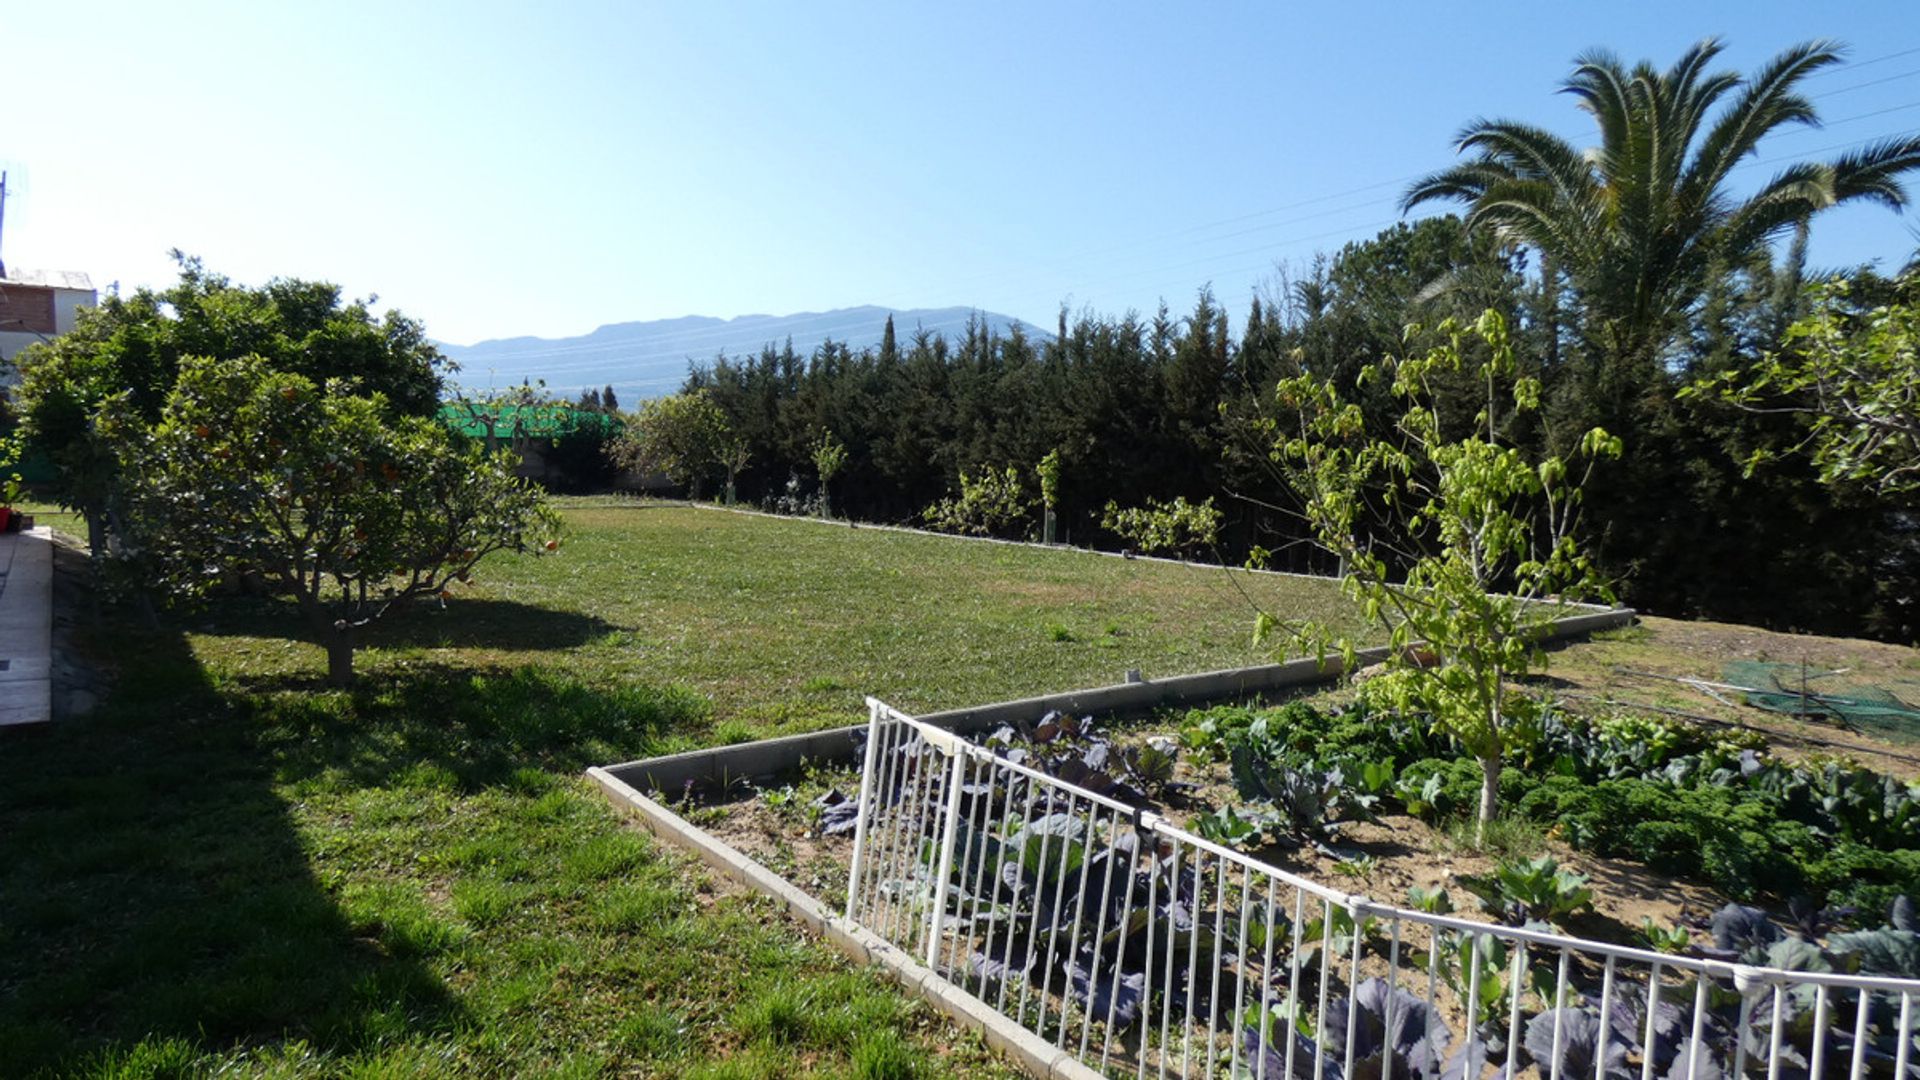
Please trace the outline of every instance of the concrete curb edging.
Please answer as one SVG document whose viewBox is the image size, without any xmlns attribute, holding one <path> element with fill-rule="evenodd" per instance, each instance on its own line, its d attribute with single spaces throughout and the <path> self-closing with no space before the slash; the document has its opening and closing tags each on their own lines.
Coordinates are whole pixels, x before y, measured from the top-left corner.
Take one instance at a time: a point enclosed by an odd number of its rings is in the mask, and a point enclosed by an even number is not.
<svg viewBox="0 0 1920 1080">
<path fill-rule="evenodd" d="M 1135 714 L 1161 707 L 1257 697 L 1280 690 L 1333 680 L 1345 672 L 1341 657 L 1329 656 L 1324 665 L 1312 658 L 1064 692 L 926 714 L 917 718 L 966 735 L 1005 723 L 1036 719 L 1049 711 L 1111 715 Z M 856 735 L 867 725 L 859 725 L 688 752 L 606 766 L 603 771 L 635 791 L 679 792 L 691 784 L 769 777 L 799 766 L 803 761 L 828 761 L 852 756 Z M 1551 623 L 1542 639 L 1554 641 L 1629 624 L 1636 614 L 1632 609 L 1618 608 L 1565 617 Z M 1386 659 L 1387 646 L 1359 651 L 1360 668 Z"/>
<path fill-rule="evenodd" d="M 654 836 L 690 852 L 714 870 L 781 903 L 786 911 L 820 934 L 858 964 L 878 966 L 905 991 L 917 994 L 960 1026 L 981 1034 L 988 1044 L 1035 1077 L 1068 1080 L 1098 1080 L 1099 1074 L 1077 1061 L 1073 1055 L 1020 1026 L 977 997 L 941 977 L 902 950 L 839 915 L 829 912 L 820 902 L 759 863 L 693 825 L 605 769 L 594 766 L 586 772 L 612 802 Z"/>
</svg>

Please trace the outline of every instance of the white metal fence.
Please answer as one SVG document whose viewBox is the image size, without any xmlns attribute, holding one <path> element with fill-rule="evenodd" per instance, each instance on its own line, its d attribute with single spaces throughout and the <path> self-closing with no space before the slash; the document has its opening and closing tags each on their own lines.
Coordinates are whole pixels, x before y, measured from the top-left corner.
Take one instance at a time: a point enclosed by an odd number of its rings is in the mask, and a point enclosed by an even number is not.
<svg viewBox="0 0 1920 1080">
<path fill-rule="evenodd" d="M 1546 1080 L 1709 1080 L 1713 1078 L 1920 1077 L 1915 1017 L 1920 981 L 1812 971 L 1785 971 L 1654 952 L 1396 907 L 1329 888 L 1194 836 L 1150 812 L 1080 789 L 871 700 L 846 916 L 925 960 L 932 969 L 1093 1068 L 1116 1076 L 1297 1078 L 1301 1080 L 1475 1080 L 1533 1075 Z"/>
</svg>

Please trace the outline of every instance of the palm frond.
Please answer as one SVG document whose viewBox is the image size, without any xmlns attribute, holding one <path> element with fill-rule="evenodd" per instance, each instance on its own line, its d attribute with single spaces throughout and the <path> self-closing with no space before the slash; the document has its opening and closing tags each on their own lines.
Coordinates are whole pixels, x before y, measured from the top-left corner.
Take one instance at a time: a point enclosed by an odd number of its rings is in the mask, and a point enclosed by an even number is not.
<svg viewBox="0 0 1920 1080">
<path fill-rule="evenodd" d="M 1718 187 L 1740 160 L 1755 152 L 1760 141 L 1782 127 L 1795 124 L 1817 126 L 1819 118 L 1810 100 L 1795 92 L 1796 85 L 1808 75 L 1839 62 L 1844 54 L 1838 46 L 1821 39 L 1794 46 L 1769 61 L 1748 81 L 1744 90 L 1714 125 L 1693 159 L 1682 187 L 1693 198 Z"/>
<path fill-rule="evenodd" d="M 1920 135 L 1901 139 L 1884 139 L 1837 158 L 1831 164 L 1834 203 L 1861 200 L 1879 203 L 1897 211 L 1905 208 L 1910 200 L 1900 181 L 1902 175 L 1920 168 Z"/>
</svg>

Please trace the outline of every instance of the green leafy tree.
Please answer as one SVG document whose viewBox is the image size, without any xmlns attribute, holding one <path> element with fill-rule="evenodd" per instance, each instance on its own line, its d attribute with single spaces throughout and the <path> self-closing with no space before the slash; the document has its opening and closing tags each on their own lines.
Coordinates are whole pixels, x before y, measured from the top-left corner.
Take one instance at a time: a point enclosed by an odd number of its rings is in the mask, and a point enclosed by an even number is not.
<svg viewBox="0 0 1920 1080">
<path fill-rule="evenodd" d="M 48 457 L 56 472 L 48 493 L 86 519 L 94 554 L 105 553 L 122 486 L 117 450 L 98 428 L 106 402 L 148 423 L 156 419 L 170 396 L 184 357 L 258 358 L 273 370 L 298 373 L 320 385 L 338 384 L 358 394 L 378 394 L 390 415 L 430 416 L 439 409 L 443 374 L 452 369 L 416 322 L 394 311 L 375 316 L 368 301 L 346 300 L 337 285 L 279 278 L 257 288 L 238 285 L 176 251 L 180 280 L 165 290 L 140 289 L 128 297 L 109 292 L 95 308 L 81 310 L 73 331 L 24 350 L 17 360 L 23 377 L 16 399 L 22 434 Z"/>
<path fill-rule="evenodd" d="M 1297 417 L 1297 429 L 1276 441 L 1274 459 L 1299 500 L 1313 537 L 1347 566 L 1341 588 L 1388 638 L 1393 676 L 1382 683 L 1398 708 L 1427 711 L 1479 761 L 1483 779 L 1479 810 L 1481 827 L 1497 813 L 1498 782 L 1507 756 L 1537 738 L 1535 704 L 1508 684 L 1546 666 L 1538 634 L 1556 614 L 1554 601 L 1604 594 L 1603 584 L 1576 540 L 1582 488 L 1596 461 L 1619 453 L 1619 441 L 1596 428 L 1583 439 L 1584 468 L 1576 480 L 1566 460 L 1551 455 L 1534 460 L 1500 435 L 1514 414 L 1532 412 L 1539 404 L 1539 383 L 1519 375 L 1505 319 L 1489 310 L 1468 330 L 1446 323 L 1440 329 L 1446 341 L 1423 356 L 1371 367 L 1361 381 L 1384 379 L 1404 408 L 1391 439 L 1369 436 L 1360 408 L 1329 380 L 1307 373 L 1281 381 L 1277 393 L 1283 407 Z M 1465 432 L 1448 432 L 1434 403 L 1434 380 L 1471 370 L 1485 387 L 1485 405 Z M 1286 624 L 1262 613 L 1255 635 L 1262 640 L 1283 629 L 1290 649 L 1321 656 L 1337 649 L 1351 670 L 1361 641 L 1313 622 Z M 1381 507 L 1397 522 L 1392 536 L 1375 535 Z M 1487 348 L 1469 348 L 1470 334 Z"/>
<path fill-rule="evenodd" d="M 559 522 L 536 487 L 514 475 L 512 456 L 460 445 L 444 424 L 425 418 L 395 414 L 382 394 L 358 395 L 341 379 L 322 386 L 306 375 L 276 369 L 263 358 L 186 357 L 156 421 L 147 424 L 124 394 L 107 403 L 100 427 L 117 451 L 129 515 L 117 556 L 182 596 L 194 596 L 227 573 L 257 574 L 277 594 L 290 598 L 327 654 L 330 683 L 344 687 L 354 680 L 354 653 L 365 628 L 399 605 L 421 597 L 445 596 L 492 552 L 552 550 Z"/>
<path fill-rule="evenodd" d="M 960 494 L 931 504 L 923 512 L 924 521 L 933 529 L 965 535 L 1011 537 L 1028 536 L 1033 505 L 1032 496 L 1024 490 L 1017 469 L 1010 464 L 1003 470 L 988 468 L 974 475 L 963 472 L 959 475 Z"/>
<path fill-rule="evenodd" d="M 718 442 L 719 462 L 725 473 L 724 501 L 729 507 L 737 503 L 737 479 L 752 460 L 752 445 L 745 436 L 729 427 Z"/>
<path fill-rule="evenodd" d="M 848 452 L 845 445 L 832 432 L 822 431 L 810 445 L 810 456 L 821 485 L 821 512 L 823 516 L 831 516 L 830 485 L 832 478 L 844 468 L 848 459 Z"/>
<path fill-rule="evenodd" d="M 1865 483 L 1886 496 L 1920 492 L 1920 274 L 1911 274 L 1896 284 L 1900 299 L 1862 311 L 1849 302 L 1849 285 L 1841 279 L 1813 289 L 1812 311 L 1787 330 L 1782 347 L 1748 368 L 1724 371 L 1687 389 L 1690 394 L 1714 397 L 1753 412 L 1796 414 L 1807 418 L 1806 434 L 1793 449 L 1808 453 L 1823 481 Z M 1769 447 L 1749 456 L 1748 473 L 1776 453 Z"/>
<path fill-rule="evenodd" d="M 1051 544 L 1056 542 L 1056 512 L 1059 505 L 1060 489 L 1064 466 L 1059 448 L 1053 448 L 1037 463 L 1036 472 L 1039 480 L 1044 517 L 1042 535 L 1043 542 Z"/>
<path fill-rule="evenodd" d="M 1748 195 L 1735 195 L 1727 178 L 1769 135 L 1789 127 L 1819 123 L 1815 105 L 1797 88 L 1806 77 L 1841 60 L 1841 49 L 1824 41 L 1798 45 L 1779 54 L 1748 78 L 1708 70 L 1724 45 L 1710 38 L 1690 48 L 1664 73 L 1643 62 L 1629 69 L 1617 56 L 1600 50 L 1580 56 L 1565 88 L 1596 121 L 1601 144 L 1588 152 L 1534 124 L 1510 120 L 1478 120 L 1468 126 L 1458 144 L 1472 159 L 1414 182 L 1402 200 L 1406 208 L 1445 199 L 1468 204 L 1467 226 L 1540 251 L 1548 278 L 1566 274 L 1586 312 L 1585 332 L 1601 362 L 1589 389 L 1620 400 L 1652 383 L 1663 352 L 1679 335 L 1719 269 L 1739 265 L 1769 242 L 1835 205 L 1865 200 L 1900 209 L 1908 200 L 1898 178 L 1920 165 L 1920 136 L 1882 140 L 1826 161 L 1792 163 Z"/>
<path fill-rule="evenodd" d="M 690 499 L 699 500 L 704 482 L 724 461 L 731 430 L 724 412 L 703 391 L 691 391 L 647 401 L 628 418 L 622 436 L 615 441 L 611 453 L 623 467 L 659 472 L 688 489 Z"/>
<path fill-rule="evenodd" d="M 1189 557 L 1211 550 L 1217 545 L 1222 516 L 1210 497 L 1199 503 L 1191 503 L 1182 495 L 1168 502 L 1150 499 L 1145 506 L 1122 508 L 1115 500 L 1106 504 L 1101 526 L 1129 541 L 1141 553 L 1163 552 Z"/>
</svg>

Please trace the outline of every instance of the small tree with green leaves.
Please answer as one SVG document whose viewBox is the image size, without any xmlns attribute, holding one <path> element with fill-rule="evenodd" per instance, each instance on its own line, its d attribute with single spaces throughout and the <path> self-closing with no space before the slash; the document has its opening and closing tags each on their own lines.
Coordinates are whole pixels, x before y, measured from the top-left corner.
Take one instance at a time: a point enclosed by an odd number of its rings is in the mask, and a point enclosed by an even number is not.
<svg viewBox="0 0 1920 1080">
<path fill-rule="evenodd" d="M 821 431 L 810 446 L 810 455 L 820 482 L 821 515 L 831 517 L 830 486 L 832 478 L 843 469 L 848 459 L 848 451 L 844 444 L 830 431 Z"/>
<path fill-rule="evenodd" d="M 1031 537 L 1032 496 L 1023 489 L 1018 470 L 1010 464 L 1002 470 L 987 468 L 974 475 L 963 472 L 959 475 L 960 494 L 931 504 L 923 512 L 923 517 L 929 527 L 939 531 L 978 536 Z"/>
<path fill-rule="evenodd" d="M 1808 455 L 1824 481 L 1864 483 L 1886 496 L 1920 491 L 1920 272 L 1896 282 L 1898 301 L 1863 311 L 1849 302 L 1848 283 L 1841 279 L 1812 289 L 1812 312 L 1788 328 L 1781 350 L 1770 353 L 1752 367 L 1727 371 L 1688 387 L 1684 394 L 1716 398 L 1751 412 L 1799 414 L 1807 419 L 1806 434 L 1793 448 Z M 1773 454 L 1759 449 L 1748 459 L 1749 474 Z"/>
<path fill-rule="evenodd" d="M 673 482 L 687 488 L 690 499 L 699 500 L 704 482 L 723 462 L 731 427 L 724 412 L 701 390 L 648 400 L 627 419 L 622 435 L 612 444 L 609 452 L 622 467 L 662 473 Z M 732 474 L 729 470 L 728 489 L 732 488 Z"/>
<path fill-rule="evenodd" d="M 1518 373 L 1506 321 L 1489 310 L 1470 328 L 1442 324 L 1444 343 L 1424 356 L 1366 368 L 1361 382 L 1389 378 L 1392 395 L 1405 405 L 1390 438 L 1369 437 L 1360 406 L 1329 381 L 1305 373 L 1279 383 L 1278 402 L 1297 419 L 1297 429 L 1276 441 L 1272 457 L 1300 501 L 1314 538 L 1348 567 L 1341 588 L 1388 639 L 1390 676 L 1378 683 L 1397 708 L 1426 712 L 1478 760 L 1483 777 L 1478 816 L 1481 830 L 1497 813 L 1498 782 L 1506 759 L 1538 739 L 1537 704 L 1509 684 L 1546 666 L 1539 641 L 1560 600 L 1606 595 L 1604 586 L 1576 539 L 1582 488 L 1597 461 L 1620 454 L 1620 441 L 1595 428 L 1581 442 L 1584 465 L 1576 479 L 1568 463 L 1557 456 L 1533 460 L 1503 435 L 1515 419 L 1539 408 L 1539 383 Z M 1322 657 L 1337 650 L 1351 672 L 1363 640 L 1316 623 L 1286 623 L 1262 612 L 1255 633 L 1260 640 L 1282 631 L 1291 650 Z M 1486 387 L 1486 402 L 1465 434 L 1444 432 L 1432 390 L 1436 377 L 1471 370 Z M 1373 521 L 1395 522 L 1395 536 L 1376 535 Z"/>
<path fill-rule="evenodd" d="M 1043 514 L 1042 541 L 1050 545 L 1056 542 L 1056 513 L 1063 471 L 1063 464 L 1059 449 L 1055 448 L 1047 453 L 1037 464 L 1036 471 L 1040 484 Z"/>
<path fill-rule="evenodd" d="M 329 682 L 343 687 L 354 681 L 354 654 L 364 629 L 397 606 L 419 597 L 447 597 L 450 584 L 468 579 L 475 565 L 494 552 L 552 550 L 559 524 L 537 487 L 515 476 L 512 455 L 463 444 L 437 419 L 394 415 L 381 394 L 353 395 L 340 379 L 323 387 L 302 374 L 275 370 L 257 356 L 228 360 L 189 356 L 155 423 L 148 425 L 124 395 L 108 404 L 101 432 L 116 448 L 130 513 L 114 558 L 131 561 L 152 585 L 192 598 L 229 573 L 257 574 L 275 593 L 291 599 L 328 655 Z"/>
<path fill-rule="evenodd" d="M 1199 503 L 1189 503 L 1183 495 L 1168 502 L 1149 499 L 1144 507 L 1123 508 L 1115 501 L 1108 501 L 1102 519 L 1102 527 L 1129 541 L 1134 549 L 1144 554 L 1163 553 L 1189 558 L 1215 549 L 1222 518 L 1211 497 Z"/>
<path fill-rule="evenodd" d="M 751 446 L 745 436 L 738 432 L 728 429 L 721 438 L 718 445 L 719 461 L 725 473 L 724 503 L 730 507 L 737 503 L 736 483 L 738 476 L 751 461 Z"/>
</svg>

